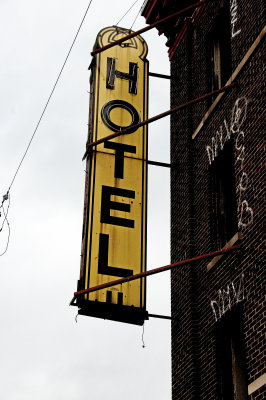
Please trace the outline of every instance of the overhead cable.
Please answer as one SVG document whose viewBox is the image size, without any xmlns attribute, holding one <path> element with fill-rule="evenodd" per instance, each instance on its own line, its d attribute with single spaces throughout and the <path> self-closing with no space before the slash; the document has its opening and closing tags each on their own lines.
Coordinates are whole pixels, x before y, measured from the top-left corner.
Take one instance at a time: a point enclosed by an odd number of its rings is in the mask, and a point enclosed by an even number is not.
<svg viewBox="0 0 266 400">
<path fill-rule="evenodd" d="M 1 213 L 1 209 L 5 210 L 4 209 L 4 202 L 8 200 L 9 198 L 9 202 L 10 204 L 10 200 L 9 193 L 8 191 L 4 196 L 3 194 L 2 204 L 1 202 L 0 211 L 0 217 L 2 216 Z M 0 233 L 1 232 L 3 228 L 6 221 L 6 216 L 3 221 L 2 225 L 0 229 Z M 4 215 L 6 214 L 3 211 Z M 7 212 L 8 214 L 8 210 L 7 208 Z M 8 206 L 9 209 L 9 204 Z"/>
<path fill-rule="evenodd" d="M 130 28 L 131 31 L 133 27 L 141 11 L 141 8 L 140 8 L 132 24 Z"/>
<path fill-rule="evenodd" d="M 31 137 L 24 153 L 20 161 L 13 177 L 10 184 L 6 194 L 4 196 L 0 208 L 0 217 L 1 215 L 1 208 L 4 215 L 4 219 L 1 227 L 0 232 L 2 231 L 5 224 L 6 223 L 8 227 L 8 238 L 6 247 L 4 251 L 0 256 L 4 255 L 8 249 L 10 234 L 10 226 L 7 217 L 10 204 L 10 191 L 25 158 L 27 154 L 33 140 L 38 130 L 40 124 L 48 106 L 61 76 L 69 57 L 75 43 L 80 31 L 88 12 L 92 2 L 92 0 L 90 0 L 89 4 L 84 14 L 80 24 L 71 45 L 57 78 L 50 94 L 46 103 L 39 119 L 33 133 Z M 9 198 L 9 203 L 6 212 L 3 203 Z"/>
<path fill-rule="evenodd" d="M 9 222 L 7 218 L 10 204 L 10 194 L 8 194 L 8 198 L 9 201 L 6 212 L 3 204 L 5 200 L 8 200 L 5 198 L 7 195 L 3 196 L 3 201 L 1 206 L 4 216 L 4 220 L 0 229 L 0 233 L 2 231 L 5 224 L 6 222 L 8 229 L 8 234 L 7 241 L 5 249 L 0 255 L 0 257 L 4 255 L 7 251 L 9 245 L 10 233 L 10 226 Z"/>
<path fill-rule="evenodd" d="M 21 160 L 17 168 L 10 185 L 8 191 L 9 192 L 15 180 L 19 170 L 27 154 L 32 142 L 34 137 L 36 134 L 42 119 L 45 113 L 51 99 L 58 83 L 62 73 L 64 69 L 71 52 L 75 43 L 82 26 L 86 17 L 92 2 L 92 0 L 90 0 L 90 2 L 86 10 L 78 29 L 76 33 L 73 41 L 68 52 L 60 71 L 58 75 L 54 85 L 46 103 L 40 117 L 32 135 L 28 144 Z"/>
<path fill-rule="evenodd" d="M 119 39 L 107 44 L 107 45 L 98 48 L 92 51 L 91 54 L 93 56 L 112 47 L 113 47 L 126 41 L 141 34 L 169 21 L 169 20 L 177 17 L 182 14 L 184 14 L 188 11 L 200 6 L 204 5 L 207 1 L 211 1 L 209 0 L 201 0 L 196 3 L 189 6 L 177 12 L 166 17 L 156 21 L 145 27 L 137 31 L 133 32 L 132 32 L 128 35 L 126 35 Z"/>
<path fill-rule="evenodd" d="M 115 26 L 119 26 L 118 25 L 129 12 L 139 0 L 136 0 L 126 12 L 120 19 L 116 24 Z"/>
</svg>

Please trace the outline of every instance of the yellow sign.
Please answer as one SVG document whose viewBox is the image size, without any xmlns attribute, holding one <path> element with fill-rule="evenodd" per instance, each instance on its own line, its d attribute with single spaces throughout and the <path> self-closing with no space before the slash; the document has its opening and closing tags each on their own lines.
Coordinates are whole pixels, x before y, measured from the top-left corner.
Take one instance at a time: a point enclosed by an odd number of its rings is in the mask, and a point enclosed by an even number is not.
<svg viewBox="0 0 266 400">
<path fill-rule="evenodd" d="M 147 127 L 145 126 L 98 145 L 88 156 L 85 200 L 83 252 L 81 267 L 81 275 L 78 290 L 85 289 L 146 271 L 147 170 Z M 90 115 L 89 124 L 89 142 L 95 141 L 139 122 L 147 119 L 148 61 L 146 60 L 147 46 L 142 37 L 138 36 L 104 51 L 96 55 L 92 62 Z M 146 315 L 145 306 L 145 278 L 89 293 L 78 298 L 79 313 L 142 325 Z M 127 35 L 130 31 L 115 27 L 108 27 L 99 32 L 96 42 L 96 47 L 102 47 Z"/>
</svg>

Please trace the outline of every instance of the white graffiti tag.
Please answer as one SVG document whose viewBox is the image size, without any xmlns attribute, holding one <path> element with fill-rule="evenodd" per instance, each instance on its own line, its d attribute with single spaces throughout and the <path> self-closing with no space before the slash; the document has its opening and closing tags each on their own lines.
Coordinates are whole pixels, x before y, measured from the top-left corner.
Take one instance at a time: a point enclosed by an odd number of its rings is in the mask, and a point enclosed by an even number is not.
<svg viewBox="0 0 266 400">
<path fill-rule="evenodd" d="M 244 142 L 245 136 L 243 130 L 241 130 L 243 124 L 246 118 L 247 110 L 247 105 L 248 103 L 245 97 L 242 97 L 237 99 L 233 107 L 231 116 L 230 129 L 225 118 L 223 123 L 216 132 L 214 136 L 212 137 L 210 145 L 206 146 L 209 164 L 213 162 L 218 155 L 219 151 L 223 150 L 225 143 L 229 140 L 232 135 L 236 135 L 235 142 L 236 162 L 236 166 L 238 166 L 242 172 L 237 189 L 237 197 L 238 195 L 237 203 L 239 219 L 238 224 L 239 229 L 245 228 L 253 222 L 253 212 L 246 199 L 243 199 L 244 193 L 248 187 L 248 177 L 247 173 L 243 171 L 245 155 L 245 147 Z"/>
<path fill-rule="evenodd" d="M 207 146 L 206 147 L 207 152 L 209 161 L 209 164 L 213 164 L 212 163 L 217 156 L 218 155 L 218 151 L 223 149 L 225 143 L 230 139 L 232 131 L 229 128 L 227 124 L 226 120 L 224 120 L 223 125 L 220 125 L 219 130 L 217 130 L 215 135 L 212 137 L 211 141 L 211 145 Z"/>
<path fill-rule="evenodd" d="M 236 27 L 238 18 L 237 17 L 237 8 L 238 8 L 237 4 L 237 0 L 230 0 L 230 6 L 231 24 L 231 37 L 233 38 L 238 35 L 241 31 L 241 29 L 237 29 Z"/>
<path fill-rule="evenodd" d="M 216 322 L 229 310 L 235 305 L 239 303 L 245 299 L 244 290 L 244 275 L 243 273 L 239 279 L 238 284 L 232 282 L 222 289 L 218 290 L 217 295 L 217 299 L 211 301 L 211 306 Z"/>
<path fill-rule="evenodd" d="M 237 158 L 236 161 L 236 166 L 239 165 L 242 172 L 239 183 L 237 187 L 238 201 L 238 211 L 239 217 L 238 224 L 238 228 L 241 229 L 245 228 L 253 222 L 253 211 L 251 207 L 249 207 L 247 200 L 243 199 L 244 193 L 248 187 L 248 177 L 247 172 L 243 171 L 244 165 L 245 151 L 244 140 L 245 136 L 243 131 L 240 129 L 242 125 L 246 118 L 247 106 L 247 99 L 243 97 L 238 99 L 235 103 L 232 113 L 231 124 L 231 130 L 235 135 L 236 133 L 235 148 Z"/>
</svg>

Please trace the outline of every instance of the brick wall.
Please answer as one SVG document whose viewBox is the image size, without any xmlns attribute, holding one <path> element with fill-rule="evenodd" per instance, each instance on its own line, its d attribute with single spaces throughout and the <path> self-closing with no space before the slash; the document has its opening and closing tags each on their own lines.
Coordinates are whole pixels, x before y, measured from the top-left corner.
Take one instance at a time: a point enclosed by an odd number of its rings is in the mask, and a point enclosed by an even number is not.
<svg viewBox="0 0 266 400">
<path fill-rule="evenodd" d="M 264 80 L 262 63 L 265 45 L 262 39 L 235 79 L 236 86 L 225 93 L 194 138 L 193 134 L 212 103 L 209 99 L 171 117 L 171 161 L 173 165 L 171 173 L 171 262 L 216 250 L 213 237 L 210 183 L 210 161 L 205 147 L 212 145 L 212 140 L 218 130 L 224 141 L 229 127 L 230 140 L 234 149 L 236 198 L 238 205 L 238 239 L 242 235 L 240 251 L 222 258 L 207 271 L 208 260 L 193 266 L 186 266 L 172 272 L 172 399 L 222 399 L 217 356 L 217 331 L 225 319 L 236 311 L 241 317 L 243 329 L 245 368 L 248 386 L 265 373 L 265 265 L 263 251 L 264 179 L 265 173 L 263 167 L 264 150 L 263 135 L 263 88 Z M 171 61 L 171 107 L 202 95 L 210 90 L 210 62 L 208 46 L 213 25 L 222 5 L 229 6 L 229 1 L 209 1 L 200 19 L 194 27 L 188 23 L 188 30 Z M 233 73 L 264 27 L 264 0 L 231 1 L 234 11 L 234 25 L 229 22 L 231 55 L 231 68 Z M 266 397 L 265 386 L 250 394 L 249 399 L 258 400 Z M 221 303 L 224 296 L 224 310 L 218 310 Z M 218 141 L 217 155 L 222 151 Z M 240 112 L 240 121 L 236 120 Z M 230 6 L 227 11 L 230 17 Z M 228 291 L 230 295 L 230 308 L 229 303 Z"/>
</svg>

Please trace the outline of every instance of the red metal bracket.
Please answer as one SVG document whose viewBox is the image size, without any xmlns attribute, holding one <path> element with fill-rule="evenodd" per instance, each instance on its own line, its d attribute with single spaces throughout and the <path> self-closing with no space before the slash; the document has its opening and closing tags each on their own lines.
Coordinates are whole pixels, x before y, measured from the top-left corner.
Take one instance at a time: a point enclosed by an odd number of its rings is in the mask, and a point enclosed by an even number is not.
<svg viewBox="0 0 266 400">
<path fill-rule="evenodd" d="M 171 264 L 140 273 L 138 274 L 123 278 L 110 282 L 85 289 L 75 292 L 73 297 L 69 305 L 74 305 L 75 299 L 79 296 L 97 291 L 103 289 L 114 286 L 131 281 L 143 278 L 144 277 L 152 275 L 169 270 L 173 268 L 200 261 L 204 259 L 211 258 L 240 249 L 240 244 L 235 246 L 229 247 L 212 252 L 208 253 L 192 258 L 184 260 Z"/>
<path fill-rule="evenodd" d="M 171 109 L 160 114 L 143 121 L 137 124 L 128 127 L 119 131 L 97 140 L 92 142 L 87 145 L 86 150 L 83 156 L 82 161 L 86 158 L 91 148 L 106 141 L 127 133 L 129 133 L 137 128 L 147 125 L 151 123 L 189 106 L 204 100 L 210 97 L 225 91 L 235 86 L 235 84 L 233 83 L 216 90 L 189 101 L 183 104 L 177 106 Z"/>
</svg>

